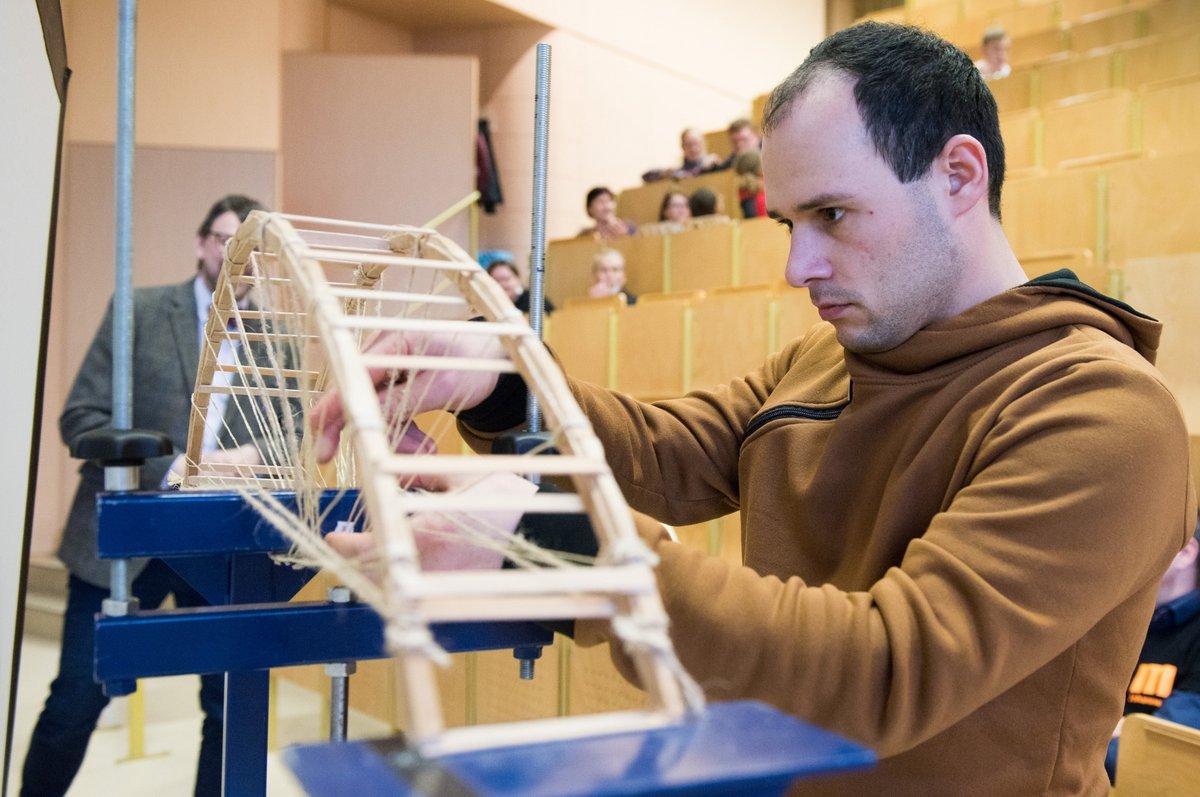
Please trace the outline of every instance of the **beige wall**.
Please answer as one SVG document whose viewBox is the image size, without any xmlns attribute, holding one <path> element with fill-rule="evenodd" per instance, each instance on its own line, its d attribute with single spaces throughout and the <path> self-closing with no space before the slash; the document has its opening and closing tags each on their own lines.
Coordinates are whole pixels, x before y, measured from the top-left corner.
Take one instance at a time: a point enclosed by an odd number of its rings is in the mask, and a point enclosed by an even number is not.
<svg viewBox="0 0 1200 797">
<path fill-rule="evenodd" d="M 480 247 L 511 249 L 524 266 L 531 244 L 533 98 L 536 44 L 543 41 L 551 45 L 551 76 L 546 230 L 549 238 L 572 236 L 587 223 L 582 198 L 591 186 L 603 184 L 617 191 L 640 183 L 640 175 L 649 168 L 674 164 L 679 160 L 678 134 L 686 125 L 719 131 L 737 116 L 750 115 L 750 102 L 788 74 L 824 34 L 824 1 L 765 0 L 743 8 L 729 3 L 664 0 L 650 4 L 621 0 L 601 4 L 522 0 L 507 0 L 501 4 L 540 20 L 543 24 L 421 33 L 415 37 L 416 52 L 469 53 L 480 58 L 480 115 L 490 121 L 505 201 L 496 215 L 482 217 Z"/>
<path fill-rule="evenodd" d="M 635 184 L 643 170 L 678 160 L 677 134 L 684 125 L 720 129 L 796 64 L 824 31 L 824 0 L 761 0 L 741 6 L 710 0 L 611 0 L 604 4 L 524 0 L 497 2 L 540 22 L 491 29 L 410 30 L 353 8 L 354 0 L 142 0 L 138 3 L 136 104 L 135 283 L 168 283 L 190 274 L 189 242 L 205 206 L 226 190 L 248 190 L 268 201 L 301 202 L 282 186 L 284 53 L 314 53 L 466 56 L 478 63 L 478 111 L 490 120 L 506 202 L 497 214 L 481 219 L 481 246 L 512 248 L 523 263 L 529 251 L 535 45 L 542 40 L 553 46 L 547 227 L 550 237 L 574 234 L 585 222 L 581 198 L 589 187 L 602 182 L 616 189 Z M 62 0 L 72 78 L 68 101 L 63 203 L 43 409 L 45 419 L 33 554 L 52 553 L 75 479 L 74 468 L 53 429 L 69 384 L 112 290 L 111 152 L 115 119 L 117 0 Z M 468 185 L 458 172 L 443 185 L 424 173 L 397 182 L 397 189 L 437 203 Z M 357 155 L 352 145 L 325 139 L 325 157 Z M 465 245 L 465 220 L 451 222 L 452 236 Z M 384 217 L 399 210 L 363 208 L 363 217 Z M 449 149 L 466 151 L 467 140 L 449 136 Z M 243 168 L 253 188 L 238 187 Z M 404 108 L 420 115 L 421 104 Z"/>
</svg>

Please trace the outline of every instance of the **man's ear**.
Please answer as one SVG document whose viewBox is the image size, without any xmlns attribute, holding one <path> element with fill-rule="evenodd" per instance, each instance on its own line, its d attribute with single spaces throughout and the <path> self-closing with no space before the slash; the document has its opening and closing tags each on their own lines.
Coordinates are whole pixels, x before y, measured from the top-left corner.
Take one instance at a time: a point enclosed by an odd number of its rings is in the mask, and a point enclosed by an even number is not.
<svg viewBox="0 0 1200 797">
<path fill-rule="evenodd" d="M 949 139 L 935 160 L 935 165 L 944 180 L 952 215 L 958 216 L 970 210 L 982 201 L 987 206 L 989 175 L 986 153 L 981 143 L 971 135 L 959 134 Z"/>
<path fill-rule="evenodd" d="M 202 259 L 204 255 L 204 249 L 205 237 L 201 236 L 197 236 L 195 240 L 195 252 L 197 259 Z"/>
</svg>

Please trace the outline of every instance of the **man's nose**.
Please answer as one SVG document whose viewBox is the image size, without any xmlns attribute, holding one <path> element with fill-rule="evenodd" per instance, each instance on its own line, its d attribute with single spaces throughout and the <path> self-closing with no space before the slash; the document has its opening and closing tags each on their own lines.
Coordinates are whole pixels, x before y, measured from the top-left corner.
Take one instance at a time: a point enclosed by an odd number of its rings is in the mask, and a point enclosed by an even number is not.
<svg viewBox="0 0 1200 797">
<path fill-rule="evenodd" d="M 785 272 L 786 281 L 793 287 L 808 287 L 813 281 L 827 279 L 832 275 L 832 268 L 825 247 L 820 244 L 819 237 L 800 227 L 793 230 Z"/>
</svg>

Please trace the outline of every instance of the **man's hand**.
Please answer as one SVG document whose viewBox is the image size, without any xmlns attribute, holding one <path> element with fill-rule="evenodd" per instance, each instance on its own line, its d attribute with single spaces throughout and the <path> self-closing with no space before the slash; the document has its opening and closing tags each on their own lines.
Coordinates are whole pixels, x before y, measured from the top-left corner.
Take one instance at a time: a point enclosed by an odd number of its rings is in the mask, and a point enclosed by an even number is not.
<svg viewBox="0 0 1200 797">
<path fill-rule="evenodd" d="M 202 460 L 207 463 L 219 463 L 250 466 L 255 466 L 263 464 L 261 455 L 257 447 L 252 444 L 244 444 L 233 448 L 217 450 L 202 455 Z M 163 479 L 162 487 L 181 483 L 186 469 L 186 454 L 178 454 Z"/>
<path fill-rule="evenodd" d="M 522 514 L 519 510 L 486 512 L 429 512 L 413 515 L 410 519 L 419 553 L 422 571 L 499 569 L 504 558 L 502 549 L 514 532 Z M 505 495 L 530 495 L 537 492 L 536 485 L 514 474 L 500 472 L 482 477 L 428 477 L 413 483 L 436 492 L 456 490 L 464 494 L 487 492 Z M 334 531 L 325 536 L 326 542 L 343 557 L 366 563 L 378 558 L 375 534 Z"/>
<path fill-rule="evenodd" d="M 499 374 L 485 371 L 414 371 L 376 368 L 369 371 L 387 419 L 404 423 L 422 412 L 438 409 L 454 411 L 472 408 L 485 399 L 496 386 Z M 479 358 L 492 359 L 508 357 L 498 339 L 487 335 L 398 333 L 388 332 L 378 336 L 364 349 L 364 353 Z M 319 462 L 327 462 L 334 456 L 346 418 L 341 395 L 335 391 L 323 397 L 310 412 L 310 425 L 317 436 L 317 457 Z"/>
</svg>

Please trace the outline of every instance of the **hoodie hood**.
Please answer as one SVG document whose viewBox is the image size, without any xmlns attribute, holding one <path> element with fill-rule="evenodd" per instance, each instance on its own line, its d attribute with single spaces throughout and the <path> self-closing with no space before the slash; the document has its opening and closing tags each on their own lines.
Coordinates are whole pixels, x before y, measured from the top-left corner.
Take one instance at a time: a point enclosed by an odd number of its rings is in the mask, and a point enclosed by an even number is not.
<svg viewBox="0 0 1200 797">
<path fill-rule="evenodd" d="M 1161 323 L 1120 301 L 1106 296 L 1080 281 L 1072 271 L 1064 269 L 1037 278 L 1000 294 L 952 318 L 929 325 L 895 348 L 884 352 L 865 354 L 846 353 L 846 361 L 851 370 L 880 370 L 901 374 L 914 374 L 959 364 L 985 356 L 996 347 L 1066 327 L 1086 326 L 1095 328 L 1133 349 L 1149 363 L 1154 364 L 1162 329 Z"/>
</svg>

